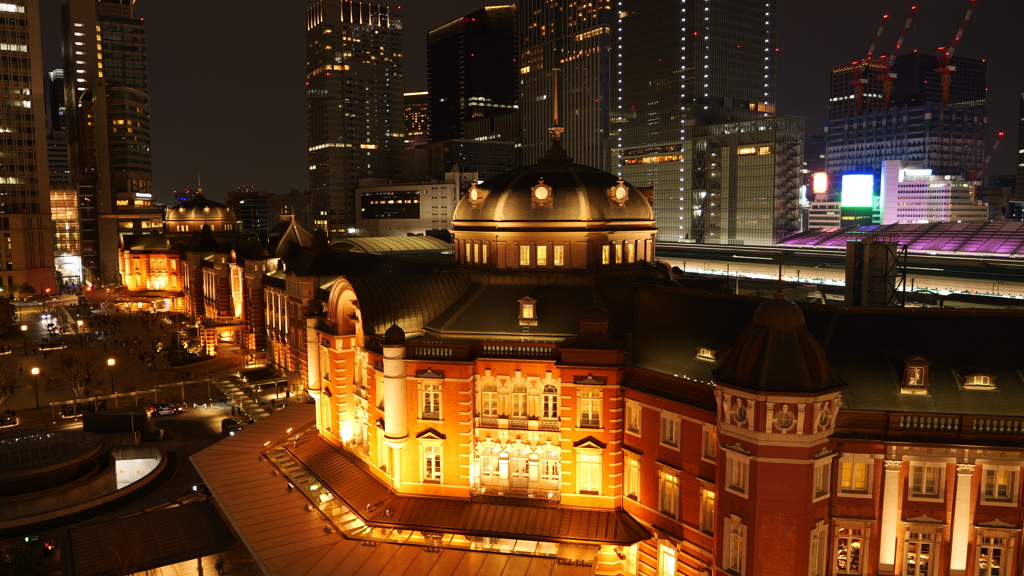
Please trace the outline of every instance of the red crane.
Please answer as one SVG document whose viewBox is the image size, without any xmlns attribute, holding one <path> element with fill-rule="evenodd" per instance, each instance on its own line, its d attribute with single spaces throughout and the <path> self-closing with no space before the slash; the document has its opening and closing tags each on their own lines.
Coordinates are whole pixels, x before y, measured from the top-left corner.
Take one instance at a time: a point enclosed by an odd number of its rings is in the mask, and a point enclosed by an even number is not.
<svg viewBox="0 0 1024 576">
<path fill-rule="evenodd" d="M 868 83 L 866 76 L 866 69 L 887 23 L 888 15 L 883 15 L 882 20 L 866 56 L 858 62 L 854 62 L 855 66 L 853 70 L 856 78 L 849 83 L 855 87 L 855 94 L 856 110 L 859 115 L 862 111 L 863 93 L 864 88 Z"/>
<path fill-rule="evenodd" d="M 944 106 L 948 104 L 949 87 L 951 82 L 951 74 L 957 70 L 955 66 L 950 65 L 951 60 L 966 27 L 973 13 L 977 0 L 970 0 L 969 7 L 952 43 L 948 47 L 939 47 L 937 53 L 939 68 L 935 70 L 941 75 L 942 93 L 942 102 Z"/>
<path fill-rule="evenodd" d="M 976 173 L 972 174 L 971 180 L 977 181 L 982 178 L 987 167 L 994 154 L 997 150 L 1005 134 L 1004 132 L 999 132 L 993 146 L 986 157 L 984 158 L 983 163 L 979 170 Z"/>
<path fill-rule="evenodd" d="M 884 95 L 884 106 L 887 110 L 890 107 L 893 82 L 897 75 L 891 72 L 892 66 L 910 28 L 917 8 L 916 6 L 912 6 L 911 10 L 895 46 L 890 54 L 881 58 L 882 68 L 880 71 L 880 77 L 882 78 Z"/>
</svg>

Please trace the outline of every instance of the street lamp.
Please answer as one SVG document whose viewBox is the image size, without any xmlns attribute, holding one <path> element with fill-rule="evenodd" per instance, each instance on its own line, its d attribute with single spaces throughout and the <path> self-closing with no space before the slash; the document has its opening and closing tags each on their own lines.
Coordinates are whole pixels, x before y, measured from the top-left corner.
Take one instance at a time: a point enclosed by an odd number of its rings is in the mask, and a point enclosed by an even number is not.
<svg viewBox="0 0 1024 576">
<path fill-rule="evenodd" d="M 77 322 L 78 332 L 80 343 L 80 349 L 84 349 L 84 345 L 82 337 L 82 332 L 83 320 L 79 319 Z"/>
<path fill-rule="evenodd" d="M 114 382 L 113 369 L 116 363 L 114 358 L 107 358 L 107 364 L 111 379 L 111 394 L 115 394 L 114 386 Z"/>
<path fill-rule="evenodd" d="M 39 406 L 38 381 L 38 376 L 40 372 L 39 368 L 33 367 L 30 371 L 33 377 L 35 394 L 36 407 L 38 410 Z"/>
<path fill-rule="evenodd" d="M 27 333 L 28 327 L 26 324 L 22 324 L 20 328 L 22 332 L 23 338 L 24 352 L 27 357 Z"/>
</svg>

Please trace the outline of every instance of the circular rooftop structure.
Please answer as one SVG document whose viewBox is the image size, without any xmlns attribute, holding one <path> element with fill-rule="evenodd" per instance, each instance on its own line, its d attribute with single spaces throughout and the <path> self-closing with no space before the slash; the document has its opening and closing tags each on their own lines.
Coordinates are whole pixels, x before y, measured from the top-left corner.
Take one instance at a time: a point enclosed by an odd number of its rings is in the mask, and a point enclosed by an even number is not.
<svg viewBox="0 0 1024 576">
<path fill-rule="evenodd" d="M 195 232 L 200 231 L 203 225 L 209 225 L 214 232 L 235 231 L 237 223 L 237 217 L 232 209 L 221 203 L 212 200 L 199 193 L 194 199 L 182 202 L 173 207 L 167 209 L 165 217 L 165 225 L 169 233 Z"/>
</svg>

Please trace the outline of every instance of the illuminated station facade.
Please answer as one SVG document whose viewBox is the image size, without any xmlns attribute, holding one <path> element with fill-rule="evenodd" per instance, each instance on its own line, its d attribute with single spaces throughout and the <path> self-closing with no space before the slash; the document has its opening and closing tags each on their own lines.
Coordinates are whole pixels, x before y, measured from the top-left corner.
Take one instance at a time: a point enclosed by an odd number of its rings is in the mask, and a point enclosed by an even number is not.
<svg viewBox="0 0 1024 576">
<path fill-rule="evenodd" d="M 1010 401 L 1024 390 L 1016 359 L 1021 343 L 1018 312 L 859 308 L 796 304 L 779 296 L 766 300 L 685 287 L 655 258 L 652 198 L 616 176 L 571 162 L 556 142 L 545 159 L 473 186 L 457 205 L 453 222 L 454 264 L 431 264 L 372 256 L 335 259 L 337 278 L 310 274 L 306 299 L 290 301 L 271 323 L 288 324 L 279 353 L 315 401 L 315 434 L 287 447 L 289 454 L 366 529 L 400 534 L 406 544 L 453 546 L 490 553 L 571 559 L 596 574 L 794 574 L 869 574 L 993 576 L 1018 573 L 1024 409 Z M 949 335 L 979 332 L 992 336 L 983 347 L 970 347 Z M 279 285 L 288 292 L 292 275 Z"/>
</svg>

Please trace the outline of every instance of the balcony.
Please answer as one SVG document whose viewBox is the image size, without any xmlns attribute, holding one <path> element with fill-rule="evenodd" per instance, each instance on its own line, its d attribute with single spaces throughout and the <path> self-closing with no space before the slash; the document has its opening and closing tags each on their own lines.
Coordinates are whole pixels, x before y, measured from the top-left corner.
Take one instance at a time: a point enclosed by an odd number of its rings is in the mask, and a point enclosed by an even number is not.
<svg viewBox="0 0 1024 576">
<path fill-rule="evenodd" d="M 873 411 L 839 411 L 836 423 L 836 437 L 875 438 L 886 440 L 906 440 L 983 445 L 1024 445 L 1024 418 L 1011 417 L 916 413 Z"/>
<path fill-rule="evenodd" d="M 518 417 L 509 418 L 504 416 L 484 416 L 476 418 L 476 427 L 481 428 L 536 431 L 555 432 L 561 432 L 561 426 L 559 421 L 554 419 L 520 418 Z"/>
<path fill-rule="evenodd" d="M 474 498 L 487 498 L 491 497 L 500 498 L 522 499 L 534 501 L 548 502 L 553 504 L 560 501 L 560 492 L 556 487 L 545 488 L 538 486 L 513 487 L 506 485 L 482 485 L 476 484 L 472 486 L 471 492 Z"/>
</svg>

